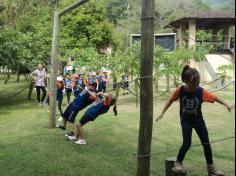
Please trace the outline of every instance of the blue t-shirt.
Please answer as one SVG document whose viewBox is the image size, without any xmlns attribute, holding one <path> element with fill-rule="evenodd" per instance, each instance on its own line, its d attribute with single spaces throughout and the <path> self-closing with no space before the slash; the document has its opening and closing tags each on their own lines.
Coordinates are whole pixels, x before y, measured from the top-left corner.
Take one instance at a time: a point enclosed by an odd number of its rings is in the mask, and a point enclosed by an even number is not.
<svg viewBox="0 0 236 176">
<path fill-rule="evenodd" d="M 65 79 L 65 85 L 66 89 L 71 89 L 71 81 L 69 79 Z"/>
<path fill-rule="evenodd" d="M 88 77 L 88 83 L 91 84 L 94 82 L 95 82 L 95 77 Z"/>
<path fill-rule="evenodd" d="M 122 78 L 123 83 L 124 82 L 128 82 L 128 78 L 129 80 L 128 75 L 123 75 Z"/>
<path fill-rule="evenodd" d="M 97 104 L 92 105 L 85 113 L 85 115 L 90 117 L 90 118 L 94 120 L 95 119 L 100 115 L 105 113 L 109 111 L 110 105 L 104 105 L 104 101 L 102 101 Z"/>
<path fill-rule="evenodd" d="M 72 104 L 77 110 L 81 110 L 88 106 L 88 105 L 92 104 L 93 100 L 89 97 L 92 96 L 87 92 L 89 91 L 85 90 L 84 91 L 77 95 L 73 101 Z"/>
<path fill-rule="evenodd" d="M 84 79 L 82 78 L 81 77 L 78 81 L 78 85 L 82 87 L 84 90 L 85 88 Z"/>
</svg>

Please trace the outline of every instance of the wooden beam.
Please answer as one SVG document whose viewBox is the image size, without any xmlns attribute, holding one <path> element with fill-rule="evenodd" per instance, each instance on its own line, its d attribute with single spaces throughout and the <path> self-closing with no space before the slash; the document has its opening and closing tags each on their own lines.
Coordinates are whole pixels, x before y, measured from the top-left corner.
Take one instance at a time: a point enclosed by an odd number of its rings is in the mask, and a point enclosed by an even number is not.
<svg viewBox="0 0 236 176">
<path fill-rule="evenodd" d="M 90 0 L 80 0 L 74 3 L 69 6 L 68 6 L 63 10 L 60 12 L 59 13 L 60 18 L 61 16 L 65 15 L 78 7 L 89 1 Z"/>
<path fill-rule="evenodd" d="M 60 17 L 67 14 L 68 13 L 81 5 L 82 5 L 88 1 L 89 0 L 81 0 L 67 7 L 63 10 L 59 12 L 55 12 L 54 15 L 54 21 L 53 38 L 52 42 L 51 61 L 51 65 L 50 84 L 50 90 L 51 96 L 50 96 L 49 115 L 49 126 L 50 128 L 54 128 L 56 125 L 55 114 L 56 116 L 56 86 L 57 80 L 56 80 L 58 73 L 58 58 L 59 44 L 60 24 Z"/>
</svg>

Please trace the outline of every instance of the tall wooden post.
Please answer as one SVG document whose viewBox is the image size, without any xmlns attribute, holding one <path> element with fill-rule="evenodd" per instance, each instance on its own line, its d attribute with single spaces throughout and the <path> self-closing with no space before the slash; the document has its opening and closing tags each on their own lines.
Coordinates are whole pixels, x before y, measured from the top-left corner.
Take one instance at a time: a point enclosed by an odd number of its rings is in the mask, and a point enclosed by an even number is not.
<svg viewBox="0 0 236 176">
<path fill-rule="evenodd" d="M 58 59 L 59 41 L 60 23 L 60 19 L 59 14 L 60 13 L 56 12 L 54 14 L 54 21 L 53 38 L 52 42 L 51 61 L 51 65 L 50 84 L 50 90 L 51 96 L 50 96 L 49 115 L 49 126 L 50 128 L 54 128 L 56 124 L 55 118 L 56 108 L 56 85 L 57 81 L 56 79 L 58 71 Z"/>
<path fill-rule="evenodd" d="M 150 165 L 151 143 L 152 138 L 153 116 L 153 86 L 152 82 L 153 66 L 154 39 L 154 0 L 142 0 L 141 21 L 141 67 L 140 76 L 141 74 L 140 87 L 140 118 L 139 137 L 138 144 L 137 167 L 137 176 L 150 176 Z M 146 78 L 141 79 L 145 76 Z"/>
<path fill-rule="evenodd" d="M 59 43 L 60 23 L 60 18 L 73 10 L 87 2 L 89 1 L 87 0 L 80 0 L 76 2 L 66 7 L 66 8 L 59 12 L 55 12 L 54 15 L 54 21 L 53 38 L 52 42 L 51 61 L 51 65 L 50 84 L 50 90 L 51 94 L 50 98 L 49 115 L 49 126 L 50 128 L 54 128 L 56 125 L 55 114 L 56 116 L 56 80 L 58 72 L 58 57 Z"/>
</svg>

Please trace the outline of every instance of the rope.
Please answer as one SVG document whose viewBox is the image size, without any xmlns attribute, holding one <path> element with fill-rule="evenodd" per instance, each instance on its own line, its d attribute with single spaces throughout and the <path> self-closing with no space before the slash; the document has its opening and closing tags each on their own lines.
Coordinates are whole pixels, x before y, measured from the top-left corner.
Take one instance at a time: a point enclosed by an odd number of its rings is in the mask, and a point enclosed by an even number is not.
<svg viewBox="0 0 236 176">
<path fill-rule="evenodd" d="M 223 139 L 214 140 L 208 143 L 202 143 L 200 144 L 192 145 L 191 148 L 196 148 L 201 146 L 204 145 L 216 143 L 226 141 L 233 139 L 235 139 L 235 136 L 230 136 L 232 137 L 221 138 Z M 155 153 L 151 155 L 149 154 L 144 155 L 140 155 L 134 154 L 135 157 L 138 158 L 155 157 L 158 155 L 161 155 L 171 153 L 176 152 L 176 150 L 171 150 L 167 151 L 159 153 Z"/>
<path fill-rule="evenodd" d="M 219 91 L 224 89 L 236 81 L 232 80 L 232 81 L 224 86 L 221 87 L 217 89 L 211 90 L 208 91 L 210 92 L 214 92 Z"/>
<path fill-rule="evenodd" d="M 222 78 L 221 76 L 207 83 L 201 85 L 201 86 L 205 86 L 215 82 Z"/>
<path fill-rule="evenodd" d="M 14 97 L 18 95 L 24 91 L 24 90 L 28 88 L 29 85 L 26 86 L 21 90 L 14 94 L 7 97 L 1 98 L 0 101 L 6 100 Z"/>
</svg>

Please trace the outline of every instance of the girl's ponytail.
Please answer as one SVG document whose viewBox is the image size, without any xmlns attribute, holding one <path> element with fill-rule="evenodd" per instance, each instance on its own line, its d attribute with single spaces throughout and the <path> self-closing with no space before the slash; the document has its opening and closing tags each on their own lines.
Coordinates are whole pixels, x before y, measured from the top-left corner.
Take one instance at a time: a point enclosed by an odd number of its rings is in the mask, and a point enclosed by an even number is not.
<svg viewBox="0 0 236 176">
<path fill-rule="evenodd" d="M 186 80 L 185 72 L 190 69 L 192 68 L 188 65 L 185 65 L 183 69 L 181 74 L 181 78 L 182 82 L 185 82 Z"/>
<path fill-rule="evenodd" d="M 114 116 L 115 116 L 119 113 L 117 113 L 117 98 L 111 95 L 110 96 L 111 101 L 110 99 L 110 105 L 115 107 L 113 107 Z"/>
<path fill-rule="evenodd" d="M 117 110 L 116 103 L 113 108 L 114 116 L 117 116 L 118 112 L 117 114 Z"/>
</svg>

